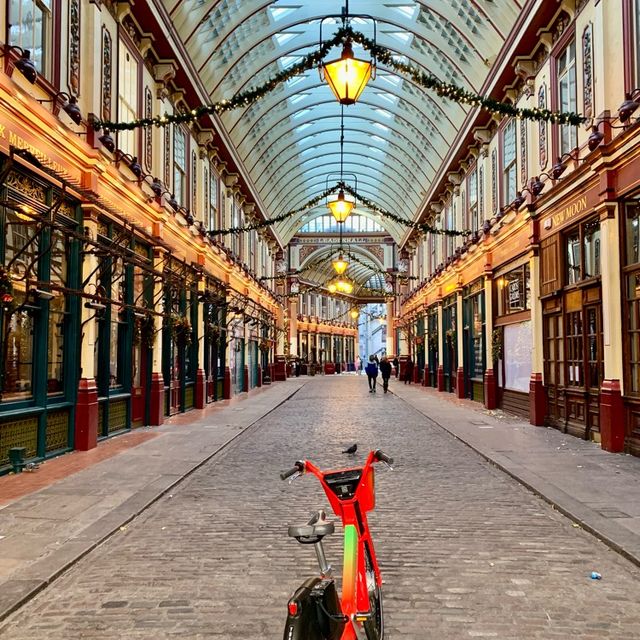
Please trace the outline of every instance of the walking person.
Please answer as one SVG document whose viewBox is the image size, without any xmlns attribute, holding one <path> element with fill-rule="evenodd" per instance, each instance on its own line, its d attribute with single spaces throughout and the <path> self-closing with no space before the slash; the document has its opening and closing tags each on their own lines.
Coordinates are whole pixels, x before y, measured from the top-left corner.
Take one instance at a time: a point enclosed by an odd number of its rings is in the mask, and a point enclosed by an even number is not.
<svg viewBox="0 0 640 640">
<path fill-rule="evenodd" d="M 362 360 L 359 355 L 357 357 L 356 355 L 356 360 L 355 364 L 357 373 L 358 375 L 362 375 L 363 368 L 363 364 Z"/>
<path fill-rule="evenodd" d="M 399 377 L 399 361 L 396 355 L 393 360 L 393 365 L 395 369 L 395 376 L 397 380 Z"/>
<path fill-rule="evenodd" d="M 378 367 L 374 359 L 373 355 L 369 355 L 369 361 L 365 369 L 368 378 L 369 390 L 370 393 L 376 393 L 376 382 L 378 374 Z"/>
<path fill-rule="evenodd" d="M 384 394 L 388 392 L 389 380 L 391 376 L 392 367 L 391 364 L 386 356 L 383 356 L 379 366 L 380 372 L 382 377 Z"/>
<path fill-rule="evenodd" d="M 411 359 L 409 356 L 406 362 L 405 369 L 403 379 L 405 384 L 412 382 L 413 374 L 414 363 Z"/>
</svg>

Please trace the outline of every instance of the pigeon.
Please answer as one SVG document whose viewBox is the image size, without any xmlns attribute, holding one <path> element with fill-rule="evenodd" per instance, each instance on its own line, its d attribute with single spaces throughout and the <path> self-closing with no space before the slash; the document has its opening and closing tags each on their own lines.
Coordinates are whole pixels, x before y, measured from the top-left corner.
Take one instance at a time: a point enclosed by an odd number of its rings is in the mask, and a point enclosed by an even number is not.
<svg viewBox="0 0 640 640">
<path fill-rule="evenodd" d="M 342 453 L 352 455 L 356 453 L 357 449 L 357 444 L 354 444 L 348 448 L 347 449 L 342 451 Z"/>
</svg>

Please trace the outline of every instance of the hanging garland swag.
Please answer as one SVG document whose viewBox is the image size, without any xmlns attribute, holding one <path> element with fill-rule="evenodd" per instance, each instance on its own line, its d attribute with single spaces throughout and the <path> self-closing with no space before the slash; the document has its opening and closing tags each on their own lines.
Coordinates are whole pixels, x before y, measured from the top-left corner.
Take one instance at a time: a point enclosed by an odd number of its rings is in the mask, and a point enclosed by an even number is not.
<svg viewBox="0 0 640 640">
<path fill-rule="evenodd" d="M 376 44 L 362 33 L 347 26 L 339 29 L 333 38 L 322 43 L 318 50 L 303 57 L 301 61 L 287 69 L 276 74 L 261 86 L 238 93 L 230 99 L 207 105 L 202 105 L 190 111 L 177 114 L 167 114 L 150 118 L 142 118 L 127 122 L 118 122 L 96 119 L 91 122 L 95 130 L 104 129 L 111 131 L 130 130 L 141 127 L 153 126 L 162 127 L 167 125 L 195 121 L 206 115 L 221 114 L 238 108 L 251 106 L 283 83 L 300 74 L 319 66 L 332 48 L 341 44 L 348 38 L 359 44 L 381 62 L 401 75 L 409 78 L 423 88 L 432 90 L 440 96 L 461 104 L 482 108 L 492 113 L 529 120 L 550 122 L 560 124 L 580 125 L 586 123 L 587 118 L 573 112 L 562 112 L 536 108 L 521 108 L 464 89 L 452 83 L 443 82 L 435 76 L 407 63 L 397 61 L 389 49 Z"/>
</svg>

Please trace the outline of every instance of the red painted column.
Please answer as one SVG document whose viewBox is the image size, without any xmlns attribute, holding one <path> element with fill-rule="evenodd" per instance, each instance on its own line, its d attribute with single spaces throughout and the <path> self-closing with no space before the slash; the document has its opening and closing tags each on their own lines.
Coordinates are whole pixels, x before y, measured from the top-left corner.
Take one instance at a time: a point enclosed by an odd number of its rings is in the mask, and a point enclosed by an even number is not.
<svg viewBox="0 0 640 640">
<path fill-rule="evenodd" d="M 272 381 L 286 381 L 287 377 L 286 366 L 286 360 L 284 356 L 276 356 L 276 360 L 274 364 L 274 373 L 272 377 Z"/>
<path fill-rule="evenodd" d="M 620 383 L 616 378 L 612 380 L 604 380 L 601 386 L 600 395 L 600 422 L 601 444 L 602 449 L 609 452 L 621 452 L 624 450 L 625 430 L 625 415 Z"/>
<path fill-rule="evenodd" d="M 541 373 L 532 373 L 530 380 L 530 391 L 529 395 L 530 401 L 530 424 L 537 426 L 544 426 L 546 413 L 546 395 L 543 383 L 543 377 Z"/>
<path fill-rule="evenodd" d="M 98 413 L 98 396 L 96 383 L 93 378 L 80 379 L 79 385 L 75 419 L 75 428 L 74 445 L 76 450 L 85 451 L 97 447 Z"/>
<path fill-rule="evenodd" d="M 486 369 L 484 376 L 484 390 L 485 408 L 491 410 L 497 408 L 497 392 L 496 381 L 493 369 Z"/>
<path fill-rule="evenodd" d="M 243 380 L 243 391 L 248 392 L 249 390 L 249 370 L 248 365 L 244 365 Z"/>
<path fill-rule="evenodd" d="M 412 379 L 413 383 L 416 384 L 419 382 L 419 373 L 420 373 L 419 369 L 415 364 L 413 368 Z"/>
<path fill-rule="evenodd" d="M 162 373 L 158 372 L 153 372 L 151 381 L 150 402 L 150 426 L 158 426 L 164 423 L 164 382 Z"/>
<path fill-rule="evenodd" d="M 445 384 L 444 369 L 443 365 L 439 365 L 437 369 L 437 389 L 440 393 L 445 391 Z"/>
<path fill-rule="evenodd" d="M 456 374 L 456 397 L 459 399 L 465 399 L 465 388 L 464 367 L 458 367 Z"/>
<path fill-rule="evenodd" d="M 262 385 L 262 366 L 258 364 L 257 386 L 259 389 Z"/>
<path fill-rule="evenodd" d="M 231 373 L 229 367 L 225 367 L 223 382 L 223 399 L 230 399 L 232 396 Z"/>
<path fill-rule="evenodd" d="M 204 409 L 206 402 L 206 382 L 205 377 L 204 370 L 198 369 L 196 374 L 195 389 L 195 405 L 194 405 L 196 409 Z"/>
</svg>

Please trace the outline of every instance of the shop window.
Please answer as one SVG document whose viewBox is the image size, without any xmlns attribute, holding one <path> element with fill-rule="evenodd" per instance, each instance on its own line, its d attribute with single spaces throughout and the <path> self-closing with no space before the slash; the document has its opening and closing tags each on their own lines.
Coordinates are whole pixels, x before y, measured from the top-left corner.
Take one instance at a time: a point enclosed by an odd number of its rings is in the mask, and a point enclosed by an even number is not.
<svg viewBox="0 0 640 640">
<path fill-rule="evenodd" d="M 48 342 L 48 356 L 47 389 L 48 394 L 63 393 L 64 373 L 64 353 L 65 321 L 67 314 L 67 303 L 64 295 L 56 295 L 49 303 Z M 67 282 L 68 253 L 69 249 L 68 236 L 64 236 L 60 231 L 55 231 L 52 238 L 50 256 L 51 254 L 51 283 L 61 286 L 66 286 Z"/>
<path fill-rule="evenodd" d="M 576 46 L 574 40 L 557 56 L 556 62 L 557 68 L 557 80 L 558 110 L 564 112 L 577 112 L 576 65 Z M 577 127 L 568 124 L 559 126 L 559 154 L 570 153 L 577 145 Z"/>
<path fill-rule="evenodd" d="M 626 203 L 625 214 L 626 239 L 625 268 L 626 302 L 627 306 L 626 321 L 626 331 L 628 343 L 627 354 L 627 376 L 628 380 L 627 387 L 632 394 L 640 394 L 640 202 Z"/>
<path fill-rule="evenodd" d="M 512 203 L 516 196 L 517 167 L 516 160 L 516 127 L 515 120 L 511 120 L 506 126 L 503 132 L 503 146 L 502 150 L 503 162 L 503 175 L 502 194 L 503 204 Z"/>
<path fill-rule="evenodd" d="M 208 199 L 208 208 L 207 229 L 214 229 L 218 220 L 217 214 L 218 208 L 218 177 L 212 167 L 211 169 L 209 178 Z"/>
<path fill-rule="evenodd" d="M 119 48 L 118 89 L 118 107 L 119 121 L 128 122 L 136 120 L 139 114 L 138 101 L 138 60 L 124 42 L 120 39 Z M 118 136 L 118 147 L 124 152 L 134 156 L 138 155 L 136 140 L 137 133 L 135 129 L 119 131 Z"/>
<path fill-rule="evenodd" d="M 46 77 L 50 71 L 50 59 L 52 51 L 52 36 L 51 32 L 52 18 L 52 0 L 9 0 L 8 37 L 10 46 L 17 46 L 30 51 L 32 60 L 38 71 Z"/>
<path fill-rule="evenodd" d="M 531 354 L 533 346 L 533 335 L 530 320 L 504 326 L 504 346 L 503 350 L 504 376 L 504 388 L 512 390 L 528 393 L 532 367 Z"/>
<path fill-rule="evenodd" d="M 186 192 L 186 136 L 184 131 L 178 127 L 174 127 L 174 134 L 174 196 L 179 205 L 185 206 Z"/>
<path fill-rule="evenodd" d="M 585 223 L 568 233 L 565 237 L 566 275 L 566 281 L 568 285 L 575 284 L 583 280 L 600 276 L 600 254 L 601 250 L 600 225 L 598 220 L 593 220 Z"/>
<path fill-rule="evenodd" d="M 473 352 L 473 376 L 482 376 L 484 368 L 483 359 L 483 334 L 484 322 L 481 296 L 474 296 L 471 301 L 471 316 L 473 328 L 472 330 Z"/>
<path fill-rule="evenodd" d="M 498 292 L 498 316 L 506 315 L 519 312 L 530 309 L 530 274 L 529 265 L 526 264 L 503 275 L 497 280 Z"/>
<path fill-rule="evenodd" d="M 466 228 L 475 231 L 479 229 L 479 217 L 478 194 L 478 181 L 477 168 L 474 168 L 469 175 L 467 186 L 468 194 L 468 219 Z"/>
</svg>

